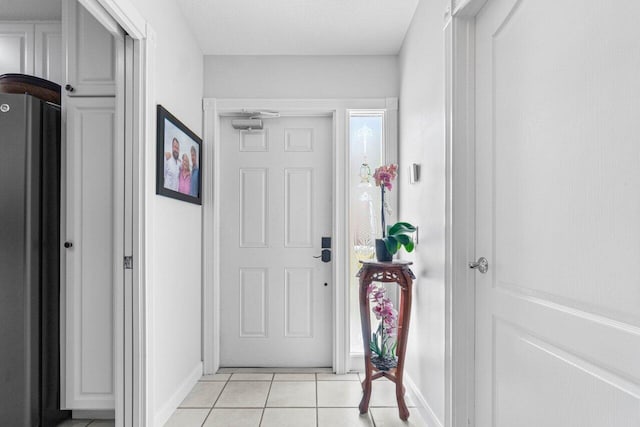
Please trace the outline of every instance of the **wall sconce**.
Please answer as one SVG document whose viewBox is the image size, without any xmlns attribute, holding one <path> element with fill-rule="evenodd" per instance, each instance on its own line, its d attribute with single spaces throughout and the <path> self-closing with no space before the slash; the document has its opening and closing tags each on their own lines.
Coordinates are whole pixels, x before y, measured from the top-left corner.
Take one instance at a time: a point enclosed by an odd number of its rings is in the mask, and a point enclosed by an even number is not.
<svg viewBox="0 0 640 427">
<path fill-rule="evenodd" d="M 419 182 L 420 178 L 420 164 L 412 163 L 410 169 L 410 183 L 413 184 Z"/>
</svg>

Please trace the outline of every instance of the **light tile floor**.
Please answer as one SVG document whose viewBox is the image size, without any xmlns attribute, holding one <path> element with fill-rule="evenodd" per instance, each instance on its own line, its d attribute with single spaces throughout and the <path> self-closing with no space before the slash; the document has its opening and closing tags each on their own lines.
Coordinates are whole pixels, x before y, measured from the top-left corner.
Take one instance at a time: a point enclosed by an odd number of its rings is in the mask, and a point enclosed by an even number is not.
<svg viewBox="0 0 640 427">
<path fill-rule="evenodd" d="M 412 415 L 407 422 L 400 421 L 398 414 L 394 384 L 385 379 L 374 380 L 369 412 L 363 415 L 359 414 L 358 406 L 362 396 L 359 374 L 335 375 L 328 372 L 310 372 L 306 370 L 228 369 L 216 374 L 202 377 L 169 420 L 165 427 L 342 427 L 360 427 L 427 426 L 407 395 L 406 400 Z"/>
<path fill-rule="evenodd" d="M 101 420 L 79 419 L 70 419 L 58 424 L 58 427 L 89 427 L 87 426 L 94 427 L 114 427 L 115 424 L 113 420 Z"/>
</svg>

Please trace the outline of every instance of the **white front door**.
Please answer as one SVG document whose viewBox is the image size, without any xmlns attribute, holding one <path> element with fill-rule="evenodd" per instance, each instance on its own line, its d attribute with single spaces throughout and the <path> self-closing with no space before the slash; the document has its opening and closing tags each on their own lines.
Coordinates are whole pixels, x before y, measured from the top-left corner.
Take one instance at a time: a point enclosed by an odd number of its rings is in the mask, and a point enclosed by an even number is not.
<svg viewBox="0 0 640 427">
<path fill-rule="evenodd" d="M 220 118 L 221 144 L 221 169 L 220 222 L 221 272 L 220 297 L 221 339 L 220 344 L 221 366 L 327 367 L 332 365 L 331 265 L 316 258 L 321 252 L 321 237 L 331 237 L 332 223 L 332 119 L 328 117 L 283 117 L 264 119 L 264 130 L 243 131 L 232 129 L 231 118 Z"/>
<path fill-rule="evenodd" d="M 639 4 L 635 2 L 574 1 L 538 0 L 489 0 L 476 19 L 476 255 L 489 259 L 488 273 L 476 272 L 476 426 L 569 427 L 640 426 L 640 225 L 640 47 Z"/>
</svg>

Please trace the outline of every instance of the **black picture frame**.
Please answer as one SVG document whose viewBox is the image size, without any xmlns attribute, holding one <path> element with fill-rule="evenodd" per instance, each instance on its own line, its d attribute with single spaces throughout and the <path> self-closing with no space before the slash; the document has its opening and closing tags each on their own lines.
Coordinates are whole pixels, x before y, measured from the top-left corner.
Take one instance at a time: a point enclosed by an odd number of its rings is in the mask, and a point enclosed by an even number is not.
<svg viewBox="0 0 640 427">
<path fill-rule="evenodd" d="M 157 104 L 157 159 L 156 182 L 156 194 L 199 205 L 202 205 L 202 140 L 179 120 L 162 106 Z M 189 176 L 183 174 L 184 156 L 187 156 L 186 162 L 189 169 Z M 175 158 L 175 152 L 174 139 L 177 143 L 178 159 Z M 194 149 L 197 165 L 194 169 Z M 197 178 L 193 180 L 195 172 L 197 168 Z"/>
</svg>

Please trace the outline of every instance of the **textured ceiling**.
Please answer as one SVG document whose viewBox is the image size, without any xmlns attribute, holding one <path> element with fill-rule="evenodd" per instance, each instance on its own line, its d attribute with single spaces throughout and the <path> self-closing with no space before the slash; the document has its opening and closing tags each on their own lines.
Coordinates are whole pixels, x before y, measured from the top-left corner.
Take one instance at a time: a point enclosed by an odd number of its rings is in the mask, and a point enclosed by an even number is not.
<svg viewBox="0 0 640 427">
<path fill-rule="evenodd" d="M 0 20 L 61 20 L 61 0 L 0 0 Z"/>
<path fill-rule="evenodd" d="M 416 7 L 419 0 L 177 0 L 187 20 L 191 25 L 200 46 L 205 54 L 234 55 L 361 55 L 397 54 L 400 48 Z"/>
</svg>

